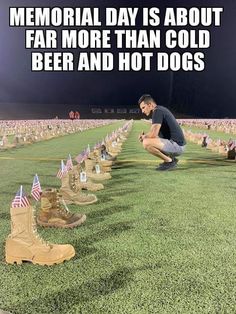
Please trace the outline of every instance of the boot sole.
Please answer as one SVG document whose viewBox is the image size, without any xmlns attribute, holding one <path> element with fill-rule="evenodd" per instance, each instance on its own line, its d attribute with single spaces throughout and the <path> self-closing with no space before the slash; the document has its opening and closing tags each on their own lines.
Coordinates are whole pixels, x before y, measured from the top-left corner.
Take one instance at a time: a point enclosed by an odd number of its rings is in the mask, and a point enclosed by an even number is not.
<svg viewBox="0 0 236 314">
<path fill-rule="evenodd" d="M 88 172 L 87 176 L 91 179 L 97 182 L 109 180 L 113 177 L 110 176 L 105 178 L 103 177 L 104 178 L 98 177 L 97 177 L 93 174 L 89 174 Z"/>
<path fill-rule="evenodd" d="M 85 188 L 81 188 L 81 190 L 86 191 L 95 192 L 99 191 L 104 190 L 104 188 L 98 189 Z"/>
<path fill-rule="evenodd" d="M 75 256 L 75 252 L 73 252 L 73 253 L 66 257 L 53 261 L 49 262 L 45 261 L 38 261 L 25 258 L 21 257 L 6 256 L 6 263 L 11 264 L 15 264 L 20 265 L 24 262 L 30 262 L 35 265 L 36 264 L 44 266 L 51 266 L 57 264 L 63 263 L 64 261 L 68 261 Z"/>
<path fill-rule="evenodd" d="M 76 202 L 75 204 L 79 205 L 80 206 L 93 204 L 97 202 L 98 201 L 97 197 L 95 200 L 88 202 Z"/>
<path fill-rule="evenodd" d="M 85 205 L 89 205 L 97 202 L 98 201 L 97 197 L 95 200 L 88 202 L 83 202 L 68 200 L 64 199 L 65 203 L 69 205 L 71 204 L 72 206 L 72 204 L 81 206 Z"/>
<path fill-rule="evenodd" d="M 83 190 L 84 192 L 84 190 L 92 192 L 96 192 L 104 189 L 104 188 L 95 189 L 87 188 L 81 188 L 81 190 Z"/>
<path fill-rule="evenodd" d="M 86 215 L 83 215 L 80 220 L 77 221 L 71 224 L 64 225 L 60 224 L 52 223 L 47 223 L 43 222 L 38 219 L 37 218 L 37 222 L 40 226 L 45 227 L 50 227 L 54 228 L 52 227 L 59 228 L 63 228 L 67 229 L 65 228 L 71 229 L 75 227 L 79 226 L 85 222 L 86 220 Z"/>
<path fill-rule="evenodd" d="M 105 189 L 104 188 L 104 186 L 103 186 L 99 188 L 95 188 L 97 187 L 93 188 L 88 186 L 78 186 L 78 189 L 81 190 L 85 190 L 89 191 L 94 192 L 101 190 Z"/>
</svg>

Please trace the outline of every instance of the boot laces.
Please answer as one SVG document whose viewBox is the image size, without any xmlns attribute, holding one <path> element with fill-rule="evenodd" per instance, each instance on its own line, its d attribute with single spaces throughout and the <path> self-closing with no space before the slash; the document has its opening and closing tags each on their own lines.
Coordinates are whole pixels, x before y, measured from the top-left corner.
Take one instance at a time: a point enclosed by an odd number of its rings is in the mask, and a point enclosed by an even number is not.
<svg viewBox="0 0 236 314">
<path fill-rule="evenodd" d="M 77 188 L 76 187 L 76 176 L 73 174 L 71 178 L 70 186 L 73 192 L 76 192 Z"/>
<path fill-rule="evenodd" d="M 59 211 L 67 217 L 70 216 L 70 212 L 63 198 L 62 197 L 60 198 L 57 194 L 57 207 Z"/>
<path fill-rule="evenodd" d="M 33 208 L 33 212 L 32 227 L 32 231 L 37 240 L 39 240 L 41 244 L 48 246 L 50 246 L 51 249 L 52 247 L 52 245 L 48 242 L 41 238 L 37 231 L 36 218 L 35 219 L 36 215 L 36 211 L 34 207 Z"/>
</svg>

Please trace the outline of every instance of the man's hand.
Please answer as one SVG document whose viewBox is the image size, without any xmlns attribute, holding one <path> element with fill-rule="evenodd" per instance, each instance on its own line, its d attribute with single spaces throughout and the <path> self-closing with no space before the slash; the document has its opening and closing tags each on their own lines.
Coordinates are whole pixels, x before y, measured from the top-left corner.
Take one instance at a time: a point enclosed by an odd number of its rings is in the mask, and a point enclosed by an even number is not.
<svg viewBox="0 0 236 314">
<path fill-rule="evenodd" d="M 143 142 L 143 140 L 145 136 L 144 130 L 139 136 L 139 141 L 142 142 Z"/>
</svg>

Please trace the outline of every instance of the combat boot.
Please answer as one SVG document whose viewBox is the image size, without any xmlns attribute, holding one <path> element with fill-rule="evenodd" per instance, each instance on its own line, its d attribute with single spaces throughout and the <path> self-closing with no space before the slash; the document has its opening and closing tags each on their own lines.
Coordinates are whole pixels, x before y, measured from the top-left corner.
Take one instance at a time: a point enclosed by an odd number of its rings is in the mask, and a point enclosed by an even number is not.
<svg viewBox="0 0 236 314">
<path fill-rule="evenodd" d="M 93 160 L 87 159 L 85 161 L 85 166 L 86 172 L 88 177 L 96 181 L 101 181 L 109 179 L 111 179 L 111 177 L 110 173 L 104 172 L 100 168 L 100 173 L 99 173 L 95 171 L 96 165 Z"/>
<path fill-rule="evenodd" d="M 101 149 L 99 150 L 97 150 L 98 158 L 99 163 L 103 166 L 107 167 L 111 167 L 114 163 L 114 158 L 105 151 Z"/>
<path fill-rule="evenodd" d="M 59 191 L 66 204 L 88 205 L 97 202 L 97 197 L 93 194 L 86 194 L 77 189 L 75 183 L 73 179 L 73 173 L 70 172 L 65 175 L 61 178 L 62 185 Z"/>
<path fill-rule="evenodd" d="M 112 170 L 112 168 L 111 167 L 106 165 L 106 163 L 105 165 L 106 161 L 103 162 L 102 160 L 98 162 L 99 165 L 101 170 L 102 170 L 103 173 L 111 172 Z"/>
<path fill-rule="evenodd" d="M 80 172 L 76 171 L 75 170 L 73 176 L 74 180 L 77 190 L 83 190 L 94 191 L 98 191 L 104 189 L 104 185 L 101 183 L 93 183 L 91 179 L 87 178 L 86 182 L 81 182 L 80 179 Z"/>
<path fill-rule="evenodd" d="M 51 244 L 46 242 L 40 238 L 37 232 L 34 215 L 33 207 L 31 205 L 24 207 L 16 207 L 10 209 L 11 217 L 11 234 L 7 237 L 5 249 L 6 258 L 6 262 L 10 264 L 14 264 L 15 263 L 20 264 L 24 261 L 32 262 L 33 264 L 46 265 L 50 265 L 57 264 L 61 263 L 66 260 L 70 260 L 75 254 L 73 246 L 68 244 L 64 245 Z"/>
<path fill-rule="evenodd" d="M 226 157 L 227 155 L 227 150 L 225 146 L 226 145 L 220 145 L 218 148 L 218 150 L 219 154 L 220 154 Z"/>
<path fill-rule="evenodd" d="M 117 138 L 114 139 L 110 141 L 110 146 L 111 146 L 115 149 L 120 152 L 122 148 L 122 143 L 117 140 Z"/>
<path fill-rule="evenodd" d="M 109 154 L 114 157 L 118 155 L 119 151 L 120 153 L 121 151 L 122 150 L 115 147 L 113 147 L 111 142 L 106 142 L 106 147 Z"/>
<path fill-rule="evenodd" d="M 106 158 L 101 158 L 101 152 L 97 149 L 90 153 L 88 159 L 92 160 L 94 163 L 94 165 L 97 164 L 101 167 L 103 172 L 111 172 L 111 167 L 113 163 L 113 161 L 109 160 L 104 159 Z"/>
<path fill-rule="evenodd" d="M 116 159 L 117 158 L 108 153 L 107 149 L 105 145 L 102 145 L 101 148 L 101 155 L 103 158 L 104 159 L 108 161 L 112 161 L 113 164 L 114 162 Z"/>
<path fill-rule="evenodd" d="M 86 219 L 86 214 L 72 213 L 70 212 L 65 203 L 63 205 L 63 200 L 59 194 L 58 194 L 56 189 L 47 189 L 42 192 L 41 199 L 41 208 L 39 214 L 37 218 L 37 223 L 42 226 L 46 227 L 67 228 L 73 228 L 82 224 Z"/>
</svg>

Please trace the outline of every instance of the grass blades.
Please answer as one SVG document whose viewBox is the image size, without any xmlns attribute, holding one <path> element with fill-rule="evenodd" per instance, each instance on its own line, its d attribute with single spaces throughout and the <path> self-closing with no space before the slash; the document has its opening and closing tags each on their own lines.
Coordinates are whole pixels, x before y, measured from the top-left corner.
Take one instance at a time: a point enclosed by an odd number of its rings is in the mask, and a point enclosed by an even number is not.
<svg viewBox="0 0 236 314">
<path fill-rule="evenodd" d="M 96 193 L 99 200 L 97 204 L 84 207 L 70 206 L 71 211 L 87 213 L 86 224 L 71 230 L 37 228 L 43 238 L 53 243 L 70 243 L 75 247 L 76 255 L 73 260 L 51 267 L 45 267 L 26 263 L 20 266 L 4 264 L 4 241 L 10 230 L 9 211 L 10 203 L 21 183 L 29 193 L 34 174 L 38 173 L 42 188 L 59 186 L 59 180 L 55 177 L 60 161 L 50 160 L 31 160 L 30 158 L 66 158 L 69 152 L 74 157 L 89 143 L 94 143 L 122 123 L 104 127 L 36 144 L 23 148 L 1 153 L 0 157 L 15 157 L 15 160 L 0 159 L 1 168 L 0 197 L 1 201 L 0 220 L 1 257 L 0 268 L 0 308 L 15 313 L 37 314 L 56 313 L 135 313 L 235 313 L 236 309 L 236 255 L 235 251 L 236 237 L 236 213 L 235 209 L 236 171 L 235 163 L 226 161 L 220 156 L 191 143 L 187 145 L 185 154 L 181 157 L 177 169 L 169 172 L 156 172 L 155 168 L 159 161 L 144 150 L 137 139 L 142 130 L 146 131 L 150 127 L 142 121 L 136 121 L 128 139 L 125 143 L 112 172 L 112 179 L 105 183 L 105 189 Z M 22 161 L 23 157 L 30 157 Z"/>
</svg>

